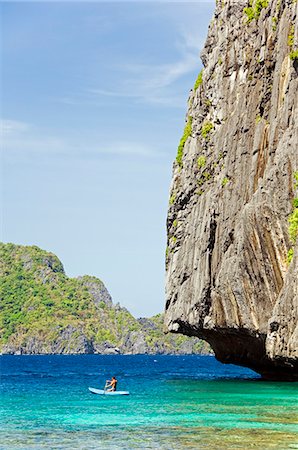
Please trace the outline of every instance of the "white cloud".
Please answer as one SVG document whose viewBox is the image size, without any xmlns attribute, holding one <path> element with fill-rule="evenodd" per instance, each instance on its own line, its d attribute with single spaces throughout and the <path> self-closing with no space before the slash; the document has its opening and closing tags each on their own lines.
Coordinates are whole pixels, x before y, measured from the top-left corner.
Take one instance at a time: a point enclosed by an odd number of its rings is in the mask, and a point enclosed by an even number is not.
<svg viewBox="0 0 298 450">
<path fill-rule="evenodd" d="M 102 148 L 95 149 L 92 151 L 102 154 L 112 155 L 133 156 L 143 157 L 148 158 L 165 154 L 155 148 L 153 149 L 151 146 L 136 142 L 114 142 Z"/>
<path fill-rule="evenodd" d="M 168 87 L 175 83 L 178 79 L 194 70 L 199 64 L 199 59 L 198 55 L 190 52 L 185 52 L 181 59 L 173 63 L 153 65 L 137 64 L 124 65 L 120 67 L 120 70 L 128 72 L 128 76 L 124 84 L 125 87 L 129 87 L 133 90 L 127 92 L 126 96 L 139 96 L 144 93 L 146 94 L 155 90 Z M 134 76 L 130 77 L 131 72 Z M 123 91 L 121 95 L 126 94 Z"/>
<path fill-rule="evenodd" d="M 141 158 L 150 158 L 158 157 L 165 154 L 155 147 L 136 141 L 110 141 L 106 144 L 98 145 L 102 140 L 99 136 L 95 136 L 92 140 L 87 141 L 83 136 L 81 140 L 73 138 L 73 136 L 54 136 L 35 126 L 31 127 L 25 123 L 13 120 L 2 120 L 0 125 L 5 132 L 5 138 L 3 141 L 3 147 L 6 151 L 6 158 L 10 158 L 16 161 L 24 159 L 28 161 L 39 157 L 45 158 L 60 157 L 69 157 L 81 159 L 96 158 L 103 156 L 121 156 L 126 157 L 133 156 Z"/>
<path fill-rule="evenodd" d="M 60 153 L 65 147 L 65 143 L 63 139 L 51 136 L 44 135 L 43 132 L 33 125 L 28 123 L 12 119 L 1 119 L 0 124 L 1 134 L 3 134 L 2 148 L 8 153 L 16 155 L 26 155 L 39 153 L 42 154 L 45 150 L 54 153 Z"/>
<path fill-rule="evenodd" d="M 205 36 L 203 40 L 202 37 L 202 33 L 195 29 L 188 29 L 182 28 L 180 32 L 183 38 L 178 44 L 183 49 L 195 51 L 198 55 L 203 46 L 205 41 Z"/>
<path fill-rule="evenodd" d="M 198 69 L 200 65 L 199 51 L 202 45 L 202 43 L 197 34 L 194 38 L 191 32 L 182 31 L 180 39 L 176 46 L 180 54 L 179 59 L 171 63 L 161 64 L 141 64 L 134 62 L 122 64 L 118 64 L 114 69 L 123 74 L 120 82 L 114 90 L 103 87 L 98 88 L 96 87 L 88 89 L 87 93 L 92 94 L 96 96 L 123 97 L 129 98 L 148 103 L 156 103 L 168 106 L 181 106 L 185 101 L 185 97 L 177 96 L 175 85 L 182 77 Z"/>
<path fill-rule="evenodd" d="M 7 119 L 0 119 L 0 127 L 1 133 L 5 136 L 9 136 L 22 133 L 26 131 L 30 128 L 30 125 L 26 123 L 20 121 Z"/>
<path fill-rule="evenodd" d="M 104 89 L 88 89 L 87 92 L 92 94 L 96 94 L 100 96 L 117 97 L 127 97 L 138 98 L 139 96 L 140 95 L 135 92 L 122 92 L 112 91 Z M 70 102 L 71 100 L 70 99 L 65 100 L 71 104 Z M 63 98 L 62 101 L 65 101 Z"/>
</svg>

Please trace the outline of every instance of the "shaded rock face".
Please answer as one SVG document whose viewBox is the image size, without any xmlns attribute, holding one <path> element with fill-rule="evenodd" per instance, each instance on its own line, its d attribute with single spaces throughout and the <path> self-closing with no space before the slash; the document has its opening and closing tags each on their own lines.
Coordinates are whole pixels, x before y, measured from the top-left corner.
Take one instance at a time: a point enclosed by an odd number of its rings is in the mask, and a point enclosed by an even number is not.
<svg viewBox="0 0 298 450">
<path fill-rule="evenodd" d="M 76 278 L 81 281 L 83 285 L 87 287 L 88 291 L 92 296 L 94 300 L 95 305 L 97 306 L 102 302 L 104 302 L 108 307 L 112 307 L 113 305 L 112 298 L 104 284 L 98 279 L 96 277 L 88 276 L 84 275 L 86 276 L 80 276 Z"/>
<path fill-rule="evenodd" d="M 19 335 L 9 341 L 10 342 L 2 347 L 2 353 L 5 354 L 61 354 L 83 354 L 94 353 L 95 351 L 93 344 L 84 334 L 82 329 L 78 329 L 71 325 L 69 325 L 63 329 L 58 329 L 61 327 L 57 327 L 58 335 L 54 341 L 47 341 L 41 333 L 37 333 L 24 340 L 20 346 L 20 337 Z"/>
<path fill-rule="evenodd" d="M 249 2 L 240 0 L 222 2 L 219 0 L 201 57 L 204 65 L 202 79 L 190 93 L 186 122 L 191 125 L 191 132 L 184 145 L 182 157 L 174 162 L 167 226 L 168 234 L 165 326 L 169 331 L 204 338 L 211 344 L 217 358 L 223 362 L 248 366 L 267 378 L 286 379 L 297 379 L 297 359 L 298 249 L 290 239 L 288 218 L 293 211 L 293 200 L 298 194 L 293 175 L 298 171 L 298 108 L 297 103 L 298 81 L 298 59 L 289 56 L 298 48 L 297 3 L 289 0 L 272 0 L 260 12 L 260 16 L 247 23 L 247 16 L 243 11 Z M 294 257 L 289 264 L 288 251 L 293 246 Z"/>
</svg>

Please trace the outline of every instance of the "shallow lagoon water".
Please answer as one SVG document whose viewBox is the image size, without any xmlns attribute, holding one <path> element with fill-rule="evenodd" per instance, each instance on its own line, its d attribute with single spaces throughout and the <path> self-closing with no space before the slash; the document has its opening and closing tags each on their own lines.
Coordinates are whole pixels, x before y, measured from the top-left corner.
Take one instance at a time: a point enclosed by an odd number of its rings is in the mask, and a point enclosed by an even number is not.
<svg viewBox="0 0 298 450">
<path fill-rule="evenodd" d="M 45 356 L 1 356 L 1 416 L 0 449 L 98 449 L 102 450 L 127 449 L 255 449 L 259 450 L 274 449 L 298 449 L 297 407 L 298 403 L 297 383 L 264 382 L 253 372 L 248 369 L 219 363 L 212 356 L 152 356 L 146 355 L 124 356 L 81 355 L 73 356 Z M 88 390 L 88 386 L 102 388 L 106 379 L 113 375 L 117 376 L 119 390 L 129 390 L 131 395 L 114 397 L 93 395 Z"/>
</svg>

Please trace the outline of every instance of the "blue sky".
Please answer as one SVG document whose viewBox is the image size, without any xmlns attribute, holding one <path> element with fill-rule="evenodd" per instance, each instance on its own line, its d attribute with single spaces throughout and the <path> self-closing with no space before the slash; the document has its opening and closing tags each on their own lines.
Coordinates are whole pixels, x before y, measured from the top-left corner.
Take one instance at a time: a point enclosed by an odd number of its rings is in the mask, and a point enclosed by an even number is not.
<svg viewBox="0 0 298 450">
<path fill-rule="evenodd" d="M 69 276 L 88 274 L 97 276 L 104 281 L 115 302 L 119 302 L 137 316 L 150 316 L 164 309 L 164 257 L 166 242 L 165 226 L 172 166 L 183 129 L 188 93 L 202 67 L 199 54 L 205 40 L 215 1 L 203 2 L 23 2 L 1 2 L 2 28 L 1 62 L 2 70 L 1 132 L 4 144 L 2 150 L 2 241 L 28 245 L 34 244 L 54 253 L 61 259 Z"/>
</svg>

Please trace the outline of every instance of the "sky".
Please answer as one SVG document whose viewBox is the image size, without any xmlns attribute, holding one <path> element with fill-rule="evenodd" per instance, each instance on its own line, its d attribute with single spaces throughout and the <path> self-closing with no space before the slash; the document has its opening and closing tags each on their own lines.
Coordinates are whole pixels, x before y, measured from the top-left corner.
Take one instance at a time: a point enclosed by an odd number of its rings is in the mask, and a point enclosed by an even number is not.
<svg viewBox="0 0 298 450">
<path fill-rule="evenodd" d="M 87 274 L 99 277 L 111 293 L 114 303 L 118 302 L 136 316 L 149 316 L 164 311 L 164 295 L 166 232 L 166 221 L 172 166 L 184 126 L 188 94 L 202 67 L 200 56 L 216 1 L 198 1 L 194 2 L 121 1 L 117 2 L 41 2 L 10 1 L 1 3 L 1 163 L 1 241 L 25 245 L 36 245 L 57 255 L 63 264 L 67 275 L 72 277 Z"/>
</svg>

